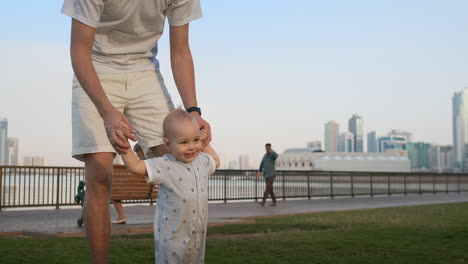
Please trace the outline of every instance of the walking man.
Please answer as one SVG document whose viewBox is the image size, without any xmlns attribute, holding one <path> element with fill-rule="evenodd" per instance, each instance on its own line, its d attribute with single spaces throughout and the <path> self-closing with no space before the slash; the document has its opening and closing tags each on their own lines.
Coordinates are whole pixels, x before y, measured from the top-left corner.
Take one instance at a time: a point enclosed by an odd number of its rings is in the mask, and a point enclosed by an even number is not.
<svg viewBox="0 0 468 264">
<path fill-rule="evenodd" d="M 276 176 L 275 166 L 275 162 L 278 156 L 278 155 L 271 147 L 271 143 L 265 144 L 266 154 L 264 155 L 257 173 L 257 177 L 261 177 L 260 176 L 262 172 L 265 179 L 266 185 L 262 202 L 259 202 L 260 206 L 264 206 L 267 198 L 270 193 L 273 202 L 272 202 L 271 206 L 276 206 L 276 199 L 273 190 L 273 186 L 274 180 Z"/>
</svg>

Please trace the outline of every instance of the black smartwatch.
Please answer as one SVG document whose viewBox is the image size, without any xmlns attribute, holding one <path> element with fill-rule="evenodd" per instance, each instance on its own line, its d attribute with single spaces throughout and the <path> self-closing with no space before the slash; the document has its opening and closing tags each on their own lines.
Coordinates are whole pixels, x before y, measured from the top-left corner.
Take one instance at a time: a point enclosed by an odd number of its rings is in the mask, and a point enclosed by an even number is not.
<svg viewBox="0 0 468 264">
<path fill-rule="evenodd" d="M 200 116 L 202 115 L 201 110 L 199 107 L 193 106 L 194 107 L 190 107 L 185 110 L 189 113 L 190 113 L 194 111 L 198 112 L 200 115 Z"/>
</svg>

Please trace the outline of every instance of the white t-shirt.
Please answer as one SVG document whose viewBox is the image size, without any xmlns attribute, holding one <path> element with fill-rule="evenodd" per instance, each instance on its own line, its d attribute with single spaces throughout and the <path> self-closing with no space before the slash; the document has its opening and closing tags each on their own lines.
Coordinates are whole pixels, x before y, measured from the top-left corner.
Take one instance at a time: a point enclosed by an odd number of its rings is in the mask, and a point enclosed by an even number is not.
<svg viewBox="0 0 468 264">
<path fill-rule="evenodd" d="M 96 33 L 92 53 L 92 57 L 97 73 L 120 73 L 153 70 L 160 66 L 156 58 L 157 52 L 157 43 L 163 32 L 166 16 L 170 25 L 175 26 L 184 25 L 202 16 L 200 0 L 83 0 L 65 0 L 61 12 L 89 26 L 96 28 Z"/>
<path fill-rule="evenodd" d="M 167 154 L 162 157 L 147 159 L 145 160 L 148 176 L 148 181 L 152 183 L 159 184 L 158 197 L 155 214 L 154 226 L 156 258 L 156 263 L 203 263 L 205 252 L 206 234 L 208 219 L 208 177 L 215 172 L 215 163 L 212 157 L 208 154 L 202 152 L 190 163 L 185 163 L 177 160 L 173 155 Z"/>
</svg>

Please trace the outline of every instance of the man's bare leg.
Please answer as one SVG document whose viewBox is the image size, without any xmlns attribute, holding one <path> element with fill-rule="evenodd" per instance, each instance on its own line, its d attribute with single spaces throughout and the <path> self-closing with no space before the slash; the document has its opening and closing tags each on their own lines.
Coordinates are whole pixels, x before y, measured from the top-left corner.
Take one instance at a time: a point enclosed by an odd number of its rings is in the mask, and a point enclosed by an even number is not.
<svg viewBox="0 0 468 264">
<path fill-rule="evenodd" d="M 114 153 L 94 153 L 85 156 L 85 167 L 86 191 L 83 214 L 86 230 L 86 234 L 92 262 L 102 264 L 108 263 L 108 254 L 110 231 L 110 226 L 109 203 L 111 183 L 112 181 L 113 163 Z"/>
</svg>

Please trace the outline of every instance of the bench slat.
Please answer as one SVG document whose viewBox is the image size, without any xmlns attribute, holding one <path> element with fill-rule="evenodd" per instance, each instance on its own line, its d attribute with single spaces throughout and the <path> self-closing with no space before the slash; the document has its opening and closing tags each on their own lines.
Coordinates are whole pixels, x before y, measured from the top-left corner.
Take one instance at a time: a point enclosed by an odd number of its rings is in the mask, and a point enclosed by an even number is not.
<svg viewBox="0 0 468 264">
<path fill-rule="evenodd" d="M 144 176 L 135 174 L 129 173 L 124 165 L 114 165 L 114 169 L 113 176 L 111 194 L 111 200 L 128 200 L 151 199 L 157 199 L 158 188 L 157 186 L 153 186 L 147 182 Z"/>
</svg>

